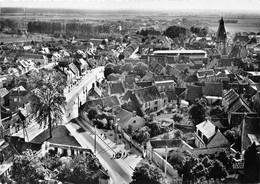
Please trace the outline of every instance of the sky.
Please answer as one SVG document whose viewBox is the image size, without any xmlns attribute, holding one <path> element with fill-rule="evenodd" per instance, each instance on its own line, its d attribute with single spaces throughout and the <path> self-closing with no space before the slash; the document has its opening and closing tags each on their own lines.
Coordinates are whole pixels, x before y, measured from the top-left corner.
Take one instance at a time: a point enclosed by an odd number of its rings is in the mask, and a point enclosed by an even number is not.
<svg viewBox="0 0 260 184">
<path fill-rule="evenodd" d="M 226 11 L 239 11 L 256 12 L 260 12 L 260 0 L 0 0 L 0 7 L 17 7 L 48 8 L 62 8 L 83 9 L 106 10 L 148 10 L 155 11 L 153 10 L 164 11 L 167 13 L 173 10 L 185 10 L 189 9 L 197 10 Z"/>
</svg>

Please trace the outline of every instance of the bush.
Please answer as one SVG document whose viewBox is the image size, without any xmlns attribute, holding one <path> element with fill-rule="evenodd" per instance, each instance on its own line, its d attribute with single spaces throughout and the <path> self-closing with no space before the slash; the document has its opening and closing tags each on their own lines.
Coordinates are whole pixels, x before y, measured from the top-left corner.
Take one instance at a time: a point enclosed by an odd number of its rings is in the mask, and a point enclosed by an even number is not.
<svg viewBox="0 0 260 184">
<path fill-rule="evenodd" d="M 178 113 L 174 113 L 172 119 L 177 122 L 179 122 L 183 120 L 183 115 Z"/>
</svg>

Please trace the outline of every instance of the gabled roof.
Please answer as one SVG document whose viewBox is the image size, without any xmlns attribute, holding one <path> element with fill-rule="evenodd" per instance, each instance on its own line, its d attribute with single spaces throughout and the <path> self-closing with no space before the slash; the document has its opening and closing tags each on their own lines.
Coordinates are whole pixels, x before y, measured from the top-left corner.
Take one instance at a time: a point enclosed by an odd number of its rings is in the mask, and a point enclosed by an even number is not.
<svg viewBox="0 0 260 184">
<path fill-rule="evenodd" d="M 114 94 L 121 94 L 125 93 L 125 88 L 122 82 L 120 81 L 112 81 L 114 82 L 110 82 L 108 83 L 110 90 L 111 95 Z"/>
<path fill-rule="evenodd" d="M 118 123 L 122 126 L 122 125 L 128 121 L 133 115 L 133 113 L 128 111 L 124 109 L 121 109 L 116 115 L 116 119 L 119 119 Z"/>
<path fill-rule="evenodd" d="M 175 88 L 175 92 L 177 97 L 184 99 L 185 98 L 185 94 L 186 88 L 176 87 Z"/>
<path fill-rule="evenodd" d="M 137 98 L 144 103 L 146 102 L 153 101 L 157 99 L 161 98 L 160 94 L 156 86 L 153 85 L 153 86 L 143 88 L 135 90 L 134 92 Z"/>
<path fill-rule="evenodd" d="M 191 101 L 193 101 L 198 98 L 201 98 L 202 94 L 202 86 L 189 85 L 187 86 L 186 95 L 186 100 Z"/>
<path fill-rule="evenodd" d="M 214 136 L 216 132 L 216 126 L 213 124 L 208 120 L 205 121 L 197 125 L 196 126 L 197 129 L 200 130 L 200 131 L 208 140 Z"/>
<path fill-rule="evenodd" d="M 232 60 L 230 59 L 221 58 L 219 61 L 219 67 L 228 67 L 232 66 Z"/>
<path fill-rule="evenodd" d="M 99 88 L 95 86 L 96 87 L 93 87 L 89 90 L 88 95 L 89 96 L 90 96 L 97 94 L 100 98 L 102 96 L 102 92 Z"/>
<path fill-rule="evenodd" d="M 229 119 L 229 123 L 231 128 L 234 127 L 238 127 L 236 126 L 242 125 L 243 118 L 246 116 L 253 117 L 257 117 L 257 113 L 253 112 L 252 113 L 238 112 L 231 112 L 229 116 L 230 117 Z"/>
<path fill-rule="evenodd" d="M 241 142 L 242 140 L 241 151 L 246 150 L 248 146 L 252 144 L 252 142 L 251 141 L 253 136 L 252 135 L 256 136 L 254 137 L 259 137 L 260 133 L 260 118 L 252 117 L 245 116 L 244 121 L 243 119 L 242 131 Z M 259 143 L 259 138 L 258 141 Z M 251 136 L 251 140 L 250 139 Z"/>
<path fill-rule="evenodd" d="M 128 85 L 133 85 L 135 82 L 135 76 L 133 75 L 126 75 L 125 78 L 125 83 Z"/>
<path fill-rule="evenodd" d="M 135 84 L 138 86 L 143 88 L 146 87 L 152 86 L 153 83 L 149 81 L 144 81 L 142 82 L 136 82 Z"/>
<path fill-rule="evenodd" d="M 231 89 L 223 95 L 223 99 L 224 103 L 225 103 L 229 106 L 237 100 L 238 100 L 239 96 L 233 89 Z"/>
<path fill-rule="evenodd" d="M 222 97 L 223 87 L 222 83 L 212 82 L 205 82 L 205 84 L 206 85 L 202 86 L 202 91 L 203 95 L 208 96 L 215 96 Z"/>
<path fill-rule="evenodd" d="M 209 142 L 207 145 L 207 148 L 225 147 L 229 147 L 230 145 L 230 144 L 226 137 L 218 130 L 211 140 Z"/>
<path fill-rule="evenodd" d="M 111 108 L 116 106 L 120 106 L 120 104 L 119 100 L 117 96 L 113 95 L 114 96 L 110 96 L 102 98 L 86 101 L 86 103 L 84 105 L 84 110 L 87 111 L 92 107 L 101 106 L 102 108 L 111 107 Z"/>
<path fill-rule="evenodd" d="M 79 73 L 79 71 L 77 67 L 74 63 L 70 63 L 68 66 L 70 69 L 75 75 Z"/>
<path fill-rule="evenodd" d="M 153 74 L 154 76 L 153 72 L 149 71 L 150 72 L 146 73 L 146 75 L 142 77 L 141 81 L 153 81 Z"/>
<path fill-rule="evenodd" d="M 173 101 L 171 100 L 176 100 L 177 98 L 175 91 L 176 90 L 167 90 L 166 92 L 165 90 L 166 97 L 167 95 L 168 100 Z"/>
<path fill-rule="evenodd" d="M 109 97 L 101 98 L 102 104 L 102 105 L 104 108 L 107 107 L 111 107 L 120 106 L 120 104 L 119 100 L 117 96 L 107 96 Z"/>
<path fill-rule="evenodd" d="M 199 78 L 203 78 L 207 77 L 214 76 L 214 70 L 212 69 L 208 69 L 210 70 L 198 70 L 197 73 L 197 77 Z"/>
<path fill-rule="evenodd" d="M 8 93 L 9 95 L 9 91 L 5 88 L 0 88 L 0 97 L 2 98 L 6 96 Z"/>
<path fill-rule="evenodd" d="M 153 65 L 148 65 L 150 66 L 150 70 L 158 75 L 161 73 L 164 68 L 165 67 L 161 64 L 157 62 L 158 63 L 156 63 Z"/>
<path fill-rule="evenodd" d="M 239 98 L 239 100 L 238 100 L 230 107 L 229 112 L 247 112 L 252 113 L 252 111 L 249 107 L 243 100 Z"/>
<path fill-rule="evenodd" d="M 184 80 L 184 82 L 191 83 L 197 82 L 198 80 L 197 76 L 195 75 L 191 75 L 187 76 Z"/>
<path fill-rule="evenodd" d="M 10 90 L 10 96 L 19 96 L 17 95 L 21 96 L 25 96 L 28 92 L 22 85 L 21 86 L 14 88 Z"/>
</svg>

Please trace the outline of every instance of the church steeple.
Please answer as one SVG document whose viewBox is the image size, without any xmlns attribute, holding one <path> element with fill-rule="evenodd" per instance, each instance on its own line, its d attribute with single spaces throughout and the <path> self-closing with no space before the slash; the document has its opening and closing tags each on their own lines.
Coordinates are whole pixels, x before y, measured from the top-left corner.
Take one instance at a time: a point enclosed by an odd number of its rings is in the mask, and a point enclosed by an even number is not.
<svg viewBox="0 0 260 184">
<path fill-rule="evenodd" d="M 221 50 L 222 54 L 226 54 L 226 44 L 227 36 L 224 23 L 223 17 L 223 15 L 219 21 L 219 25 L 216 35 L 216 42 L 219 49 Z"/>
<path fill-rule="evenodd" d="M 217 33 L 217 40 L 221 42 L 222 40 L 222 42 L 226 40 L 227 38 L 225 27 L 223 17 L 221 17 L 221 19 L 219 21 L 219 25 Z"/>
</svg>

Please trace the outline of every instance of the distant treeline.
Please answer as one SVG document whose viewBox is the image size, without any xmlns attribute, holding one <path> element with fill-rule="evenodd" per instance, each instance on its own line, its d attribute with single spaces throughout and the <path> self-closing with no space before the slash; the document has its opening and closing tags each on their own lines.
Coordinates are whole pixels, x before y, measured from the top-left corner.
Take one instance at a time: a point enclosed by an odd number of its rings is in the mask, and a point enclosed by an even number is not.
<svg viewBox="0 0 260 184">
<path fill-rule="evenodd" d="M 28 32 L 33 33 L 43 33 L 47 34 L 64 33 L 71 35 L 82 35 L 96 33 L 109 33 L 110 31 L 110 27 L 107 25 L 97 25 L 81 23 L 66 23 L 50 22 L 46 22 L 34 21 L 32 22 L 28 22 L 27 26 L 28 30 Z"/>
</svg>

